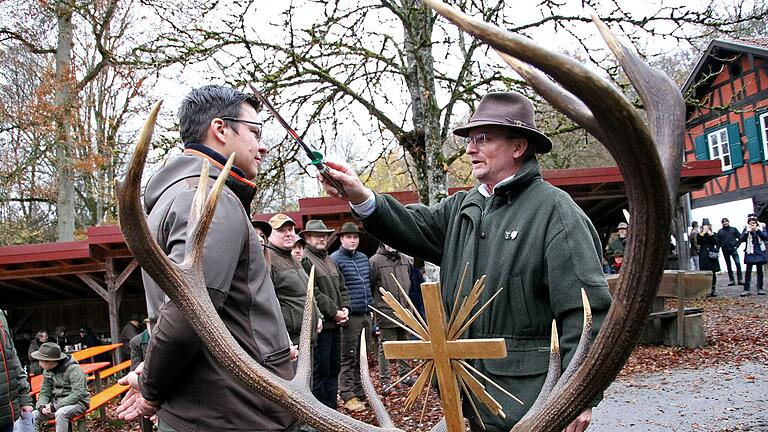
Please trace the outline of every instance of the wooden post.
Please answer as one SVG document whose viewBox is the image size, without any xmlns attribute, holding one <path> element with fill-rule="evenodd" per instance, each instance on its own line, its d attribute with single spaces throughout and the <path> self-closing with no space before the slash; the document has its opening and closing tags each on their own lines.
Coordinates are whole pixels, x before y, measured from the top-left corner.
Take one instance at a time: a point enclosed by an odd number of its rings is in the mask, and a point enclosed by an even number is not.
<svg viewBox="0 0 768 432">
<path fill-rule="evenodd" d="M 685 346 L 685 291 L 684 287 L 685 275 L 685 270 L 679 270 L 677 274 L 677 326 L 678 346 Z"/>
<path fill-rule="evenodd" d="M 119 307 L 120 307 L 117 290 L 119 289 L 116 283 L 117 277 L 114 266 L 114 258 L 106 258 L 106 275 L 105 280 L 107 287 L 108 297 L 109 319 L 111 343 L 119 343 L 120 326 L 119 317 Z M 120 350 L 117 350 L 116 358 L 118 363 L 122 361 Z"/>
</svg>

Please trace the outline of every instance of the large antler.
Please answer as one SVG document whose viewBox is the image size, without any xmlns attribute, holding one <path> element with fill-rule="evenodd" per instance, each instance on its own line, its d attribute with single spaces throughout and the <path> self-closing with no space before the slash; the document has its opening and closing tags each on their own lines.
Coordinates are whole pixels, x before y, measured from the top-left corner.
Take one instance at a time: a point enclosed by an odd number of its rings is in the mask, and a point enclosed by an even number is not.
<svg viewBox="0 0 768 432">
<path fill-rule="evenodd" d="M 159 101 L 153 108 L 140 136 L 125 179 L 117 184 L 120 224 L 128 246 L 143 268 L 178 307 L 206 346 L 222 366 L 239 381 L 252 390 L 283 406 L 296 416 L 321 431 L 361 432 L 366 431 L 397 431 L 374 390 L 368 374 L 364 374 L 366 395 L 371 402 L 381 427 L 376 427 L 344 415 L 322 404 L 313 397 L 310 386 L 312 366 L 310 362 L 310 339 L 314 326 L 312 322 L 313 289 L 308 289 L 300 342 L 300 351 L 296 376 L 290 382 L 271 373 L 247 354 L 232 336 L 215 310 L 208 296 L 203 271 L 202 253 L 205 237 L 215 212 L 217 200 L 234 158 L 234 154 L 219 175 L 207 198 L 208 164 L 204 165 L 199 187 L 192 204 L 185 261 L 178 265 L 172 262 L 163 252 L 151 235 L 140 200 L 141 179 L 155 123 L 161 105 Z M 314 286 L 314 268 L 309 274 L 309 287 Z"/>
<path fill-rule="evenodd" d="M 424 0 L 426 4 L 464 30 L 494 47 L 502 56 L 530 85 L 553 105 L 596 137 L 610 152 L 624 175 L 633 226 L 627 245 L 626 263 L 612 305 L 594 345 L 571 378 L 564 376 L 542 406 L 529 414 L 512 430 L 560 431 L 581 412 L 612 382 L 631 353 L 642 330 L 662 274 L 664 262 L 668 249 L 673 203 L 677 193 L 684 128 L 684 104 L 680 92 L 666 75 L 649 67 L 631 50 L 621 44 L 601 21 L 593 19 L 643 101 L 650 128 L 645 123 L 632 105 L 613 86 L 572 59 L 537 46 L 534 42 L 470 17 L 437 0 Z M 545 72 L 551 79 L 535 69 Z"/>
</svg>

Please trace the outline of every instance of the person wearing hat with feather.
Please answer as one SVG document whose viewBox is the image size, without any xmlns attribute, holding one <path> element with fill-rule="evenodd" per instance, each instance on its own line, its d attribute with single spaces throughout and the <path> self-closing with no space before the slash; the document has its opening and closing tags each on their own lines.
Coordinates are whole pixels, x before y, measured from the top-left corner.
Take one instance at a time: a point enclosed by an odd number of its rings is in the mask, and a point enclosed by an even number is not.
<svg viewBox="0 0 768 432">
<path fill-rule="evenodd" d="M 441 266 L 440 279 L 445 309 L 451 309 L 464 266 L 468 263 L 464 296 L 475 280 L 486 274 L 486 289 L 480 300 L 481 304 L 503 288 L 494 302 L 468 329 L 466 338 L 504 337 L 507 344 L 507 358 L 475 361 L 469 362 L 478 370 L 525 402 L 522 406 L 502 392 L 490 387 L 486 389 L 505 409 L 506 418 L 496 417 L 480 405 L 480 420 L 465 400 L 465 411 L 472 431 L 508 431 L 529 409 L 542 388 L 547 370 L 552 319 L 558 324 L 564 368 L 571 360 L 582 330 L 583 316 L 581 288 L 585 290 L 591 304 L 596 334 L 612 302 L 600 262 L 603 250 L 596 231 L 587 216 L 566 193 L 543 180 L 536 155 L 549 152 L 553 144 L 535 125 L 533 104 L 523 95 L 511 92 L 498 92 L 485 95 L 468 123 L 454 130 L 455 135 L 464 138 L 466 155 L 479 184 L 467 191 L 460 191 L 429 207 L 419 204 L 404 206 L 388 195 L 374 193 L 363 185 L 354 171 L 346 164 L 328 161 L 329 174 L 346 190 L 343 196 L 328 183 L 323 183 L 328 194 L 347 200 L 368 233 L 406 254 L 419 257 Z M 588 408 L 569 425 L 568 431 L 584 431 L 591 421 L 592 411 Z"/>
</svg>

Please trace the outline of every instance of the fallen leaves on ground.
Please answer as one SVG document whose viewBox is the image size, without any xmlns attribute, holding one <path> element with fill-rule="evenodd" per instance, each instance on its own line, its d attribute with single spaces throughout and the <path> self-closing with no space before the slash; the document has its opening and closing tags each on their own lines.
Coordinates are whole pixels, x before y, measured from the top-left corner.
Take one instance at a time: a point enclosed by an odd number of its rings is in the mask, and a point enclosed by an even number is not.
<svg viewBox="0 0 768 432">
<path fill-rule="evenodd" d="M 741 379 L 752 382 L 757 378 L 750 375 L 739 376 L 733 374 L 732 366 L 749 361 L 768 363 L 768 298 L 753 296 L 745 298 L 725 297 L 687 301 L 686 306 L 703 308 L 706 336 L 706 346 L 696 349 L 673 347 L 640 345 L 634 351 L 619 375 L 620 379 L 632 385 L 635 376 L 641 374 L 671 374 L 673 370 L 683 368 L 692 369 L 710 367 L 719 367 L 724 380 Z M 430 392 L 423 418 L 421 414 L 424 407 L 423 394 L 410 410 L 403 408 L 409 386 L 402 386 L 389 395 L 383 395 L 382 399 L 397 427 L 409 432 L 428 430 L 442 418 L 442 409 L 435 391 Z M 139 432 L 138 422 L 126 423 L 115 420 L 102 421 L 92 416 L 88 421 L 88 430 L 104 432 Z M 371 409 L 356 413 L 349 413 L 340 402 L 339 411 L 370 424 L 377 424 Z M 107 419 L 115 419 L 115 401 L 107 409 Z M 381 392 L 377 372 L 371 374 L 376 388 Z M 370 371 L 378 371 L 375 360 L 370 361 Z M 669 302 L 666 309 L 675 309 L 674 302 Z"/>
<path fill-rule="evenodd" d="M 644 374 L 662 372 L 669 372 L 673 369 L 686 368 L 690 369 L 721 366 L 730 373 L 730 366 L 741 364 L 748 361 L 768 363 L 768 303 L 765 297 L 752 296 L 744 298 L 725 297 L 687 301 L 686 307 L 702 307 L 706 337 L 706 345 L 701 348 L 693 349 L 682 347 L 651 346 L 641 345 L 636 348 L 618 377 L 623 378 L 636 374 Z M 676 308 L 674 301 L 667 304 L 667 309 Z M 754 377 L 745 376 L 740 379 L 754 380 Z"/>
</svg>

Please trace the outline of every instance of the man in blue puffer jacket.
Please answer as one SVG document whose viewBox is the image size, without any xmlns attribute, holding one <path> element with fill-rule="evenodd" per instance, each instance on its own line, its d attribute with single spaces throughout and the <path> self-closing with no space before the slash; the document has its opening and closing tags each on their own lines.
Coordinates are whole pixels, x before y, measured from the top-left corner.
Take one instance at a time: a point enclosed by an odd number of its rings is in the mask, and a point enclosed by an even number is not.
<svg viewBox="0 0 768 432">
<path fill-rule="evenodd" d="M 357 250 L 359 243 L 360 229 L 352 222 L 346 222 L 338 233 L 342 246 L 330 256 L 338 265 L 342 273 L 349 295 L 351 308 L 348 322 L 341 332 L 341 370 L 339 378 L 339 391 L 347 409 L 354 412 L 365 410 L 365 405 L 360 401 L 365 398 L 360 378 L 359 357 L 361 330 L 365 328 L 365 334 L 370 334 L 371 320 L 368 306 L 372 304 L 372 295 L 370 283 L 370 264 L 367 256 Z"/>
</svg>

